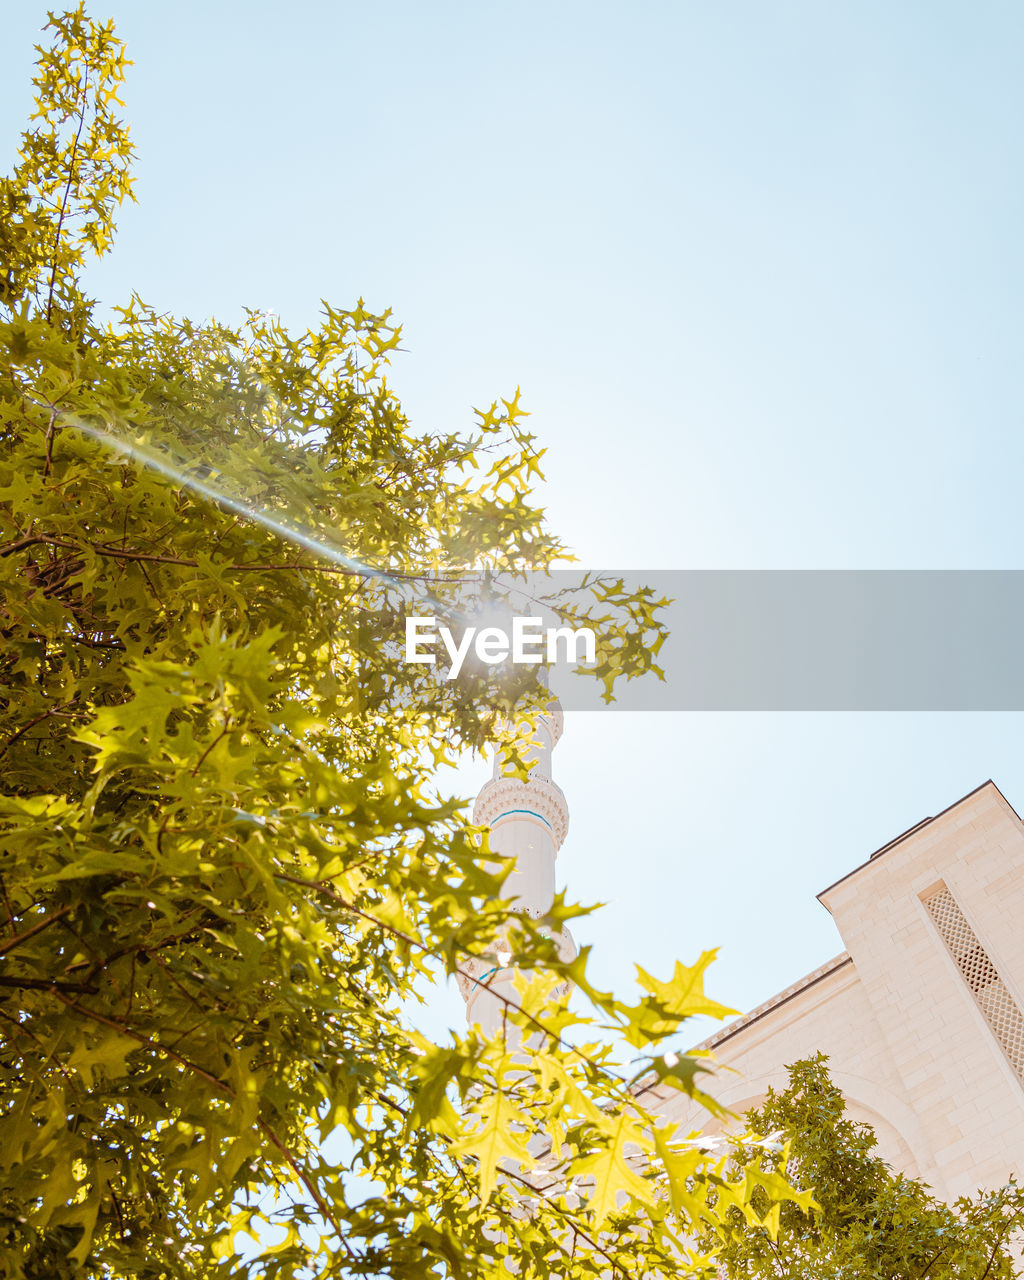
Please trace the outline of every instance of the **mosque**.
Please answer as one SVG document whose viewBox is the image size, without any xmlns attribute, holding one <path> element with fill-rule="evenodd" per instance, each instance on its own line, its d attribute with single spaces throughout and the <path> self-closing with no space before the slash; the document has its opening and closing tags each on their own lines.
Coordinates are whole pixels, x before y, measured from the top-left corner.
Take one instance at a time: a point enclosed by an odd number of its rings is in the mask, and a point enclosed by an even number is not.
<svg viewBox="0 0 1024 1280">
<path fill-rule="evenodd" d="M 990 780 L 940 813 L 899 835 L 817 896 L 834 919 L 846 949 L 699 1045 L 738 1073 L 720 1072 L 710 1091 L 735 1114 L 759 1104 L 769 1087 L 785 1087 L 785 1065 L 823 1050 L 829 1057 L 831 1076 L 846 1098 L 849 1117 L 873 1126 L 880 1153 L 895 1169 L 923 1180 L 948 1201 L 1024 1173 L 1024 823 Z M 556 704 L 540 723 L 529 780 L 505 776 L 500 753 L 475 805 L 474 821 L 490 828 L 491 847 L 516 861 L 504 891 L 534 917 L 545 913 L 553 897 L 555 859 L 568 829 L 567 801 L 551 775 L 551 754 L 562 733 L 563 715 Z M 472 978 L 460 979 L 469 1021 L 491 1030 L 501 1021 L 501 994 L 512 996 L 512 970 L 477 965 Z M 684 1094 L 653 1081 L 636 1086 L 647 1094 L 644 1103 L 690 1130 L 714 1131 L 718 1123 Z M 561 939 L 564 955 L 573 955 L 571 937 Z"/>
</svg>

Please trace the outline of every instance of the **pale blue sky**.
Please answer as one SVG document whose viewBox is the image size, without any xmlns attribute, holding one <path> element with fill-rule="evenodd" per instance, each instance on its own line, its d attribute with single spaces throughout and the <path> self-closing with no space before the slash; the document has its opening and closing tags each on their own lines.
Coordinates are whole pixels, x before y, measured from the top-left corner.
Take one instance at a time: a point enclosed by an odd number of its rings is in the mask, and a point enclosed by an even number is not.
<svg viewBox="0 0 1024 1280">
<path fill-rule="evenodd" d="M 314 321 L 319 298 L 394 308 L 406 331 L 393 379 L 416 423 L 466 425 L 470 408 L 519 386 L 548 450 L 546 495 L 553 521 L 586 564 L 630 568 L 1020 568 L 1023 250 L 1021 136 L 1024 10 L 1012 3 L 466 3 L 282 3 L 108 0 L 94 14 L 114 17 L 135 61 L 126 95 L 139 155 L 138 207 L 125 211 L 117 253 L 92 276 L 93 293 L 117 302 L 133 287 L 158 308 L 235 320 L 240 303 L 274 309 L 295 326 Z M 707 945 L 724 944 L 716 995 L 743 1006 L 757 1002 L 841 948 L 815 893 L 897 833 L 993 776 L 1013 803 L 1024 804 L 1024 718 L 1013 715 L 575 715 L 554 760 L 573 813 L 559 871 L 576 896 L 610 903 L 578 932 L 597 944 L 596 975 L 624 983 L 631 958 L 660 973 Z M 5 0 L 0 144 L 9 157 L 27 106 L 32 44 L 46 4 Z"/>
</svg>

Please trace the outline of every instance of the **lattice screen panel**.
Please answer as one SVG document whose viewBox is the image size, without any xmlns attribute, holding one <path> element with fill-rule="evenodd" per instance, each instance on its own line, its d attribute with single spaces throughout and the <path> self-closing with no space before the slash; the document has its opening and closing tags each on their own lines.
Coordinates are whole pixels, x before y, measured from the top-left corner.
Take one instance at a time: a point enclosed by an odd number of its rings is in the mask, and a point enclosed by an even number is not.
<svg viewBox="0 0 1024 1280">
<path fill-rule="evenodd" d="M 1005 1051 L 1018 1076 L 1024 1081 L 1024 1017 L 947 887 L 943 885 L 923 902 L 957 964 L 993 1032 Z"/>
</svg>

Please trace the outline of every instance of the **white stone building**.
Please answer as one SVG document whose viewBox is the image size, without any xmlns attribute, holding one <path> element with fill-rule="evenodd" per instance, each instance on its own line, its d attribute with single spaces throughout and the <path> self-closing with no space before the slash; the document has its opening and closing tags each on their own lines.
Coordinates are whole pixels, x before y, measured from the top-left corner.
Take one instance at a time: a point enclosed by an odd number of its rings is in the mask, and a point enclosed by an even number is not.
<svg viewBox="0 0 1024 1280">
<path fill-rule="evenodd" d="M 829 1055 L 831 1076 L 844 1093 L 851 1118 L 873 1125 L 881 1154 L 894 1168 L 924 1180 L 948 1200 L 1024 1174 L 1024 824 L 991 780 L 942 812 L 901 834 L 818 896 L 835 921 L 846 949 L 703 1043 L 719 1061 L 740 1073 L 720 1072 L 709 1089 L 733 1112 L 741 1113 L 787 1082 L 786 1064 L 822 1051 Z M 536 916 L 547 910 L 554 890 L 554 861 L 569 824 L 565 799 L 551 777 L 551 750 L 561 734 L 562 716 L 557 708 L 541 727 L 542 746 L 528 782 L 503 777 L 501 758 L 477 800 L 476 821 L 491 825 L 491 845 L 518 862 L 505 890 Z M 679 1091 L 653 1087 L 645 1102 L 690 1130 L 713 1131 L 717 1123 Z M 475 983 L 463 982 L 469 1020 L 492 1028 L 501 1017 L 501 1003 Z M 511 974 L 481 968 L 480 978 L 497 991 L 511 983 Z"/>
<path fill-rule="evenodd" d="M 719 1061 L 740 1072 L 735 1078 L 721 1072 L 713 1091 L 735 1113 L 760 1103 L 769 1087 L 786 1087 L 786 1064 L 822 1051 L 829 1055 L 831 1076 L 845 1096 L 850 1117 L 873 1125 L 881 1154 L 896 1169 L 921 1178 L 946 1199 L 1003 1183 L 1024 1171 L 1024 823 L 991 780 L 933 818 L 927 818 L 871 855 L 869 859 L 817 896 L 834 919 L 847 949 L 704 1042 Z M 682 1095 L 663 1091 L 658 1109 L 688 1127 L 709 1129 L 706 1114 Z"/>
</svg>

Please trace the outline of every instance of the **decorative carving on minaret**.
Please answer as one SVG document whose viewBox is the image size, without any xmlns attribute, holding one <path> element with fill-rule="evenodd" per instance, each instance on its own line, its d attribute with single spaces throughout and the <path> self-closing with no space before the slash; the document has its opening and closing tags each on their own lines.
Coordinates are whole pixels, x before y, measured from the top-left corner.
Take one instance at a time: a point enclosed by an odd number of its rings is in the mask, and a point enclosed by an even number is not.
<svg viewBox="0 0 1024 1280">
<path fill-rule="evenodd" d="M 468 1006 L 486 980 L 484 976 L 488 971 L 494 971 L 495 967 L 492 961 L 487 961 L 477 957 L 470 957 L 461 961 L 456 974 L 457 983 L 462 997 Z"/>
<path fill-rule="evenodd" d="M 476 825 L 486 825 L 493 829 L 501 822 L 508 819 L 536 818 L 540 820 L 552 833 L 556 852 L 560 849 L 568 830 L 568 805 L 562 789 L 552 781 L 541 778 L 531 778 L 527 781 L 512 777 L 493 778 L 481 788 L 474 805 L 473 820 Z"/>
<path fill-rule="evenodd" d="M 542 722 L 547 728 L 550 735 L 550 745 L 552 749 L 557 745 L 561 738 L 564 727 L 564 716 L 560 703 L 556 700 L 550 704 Z"/>
</svg>

